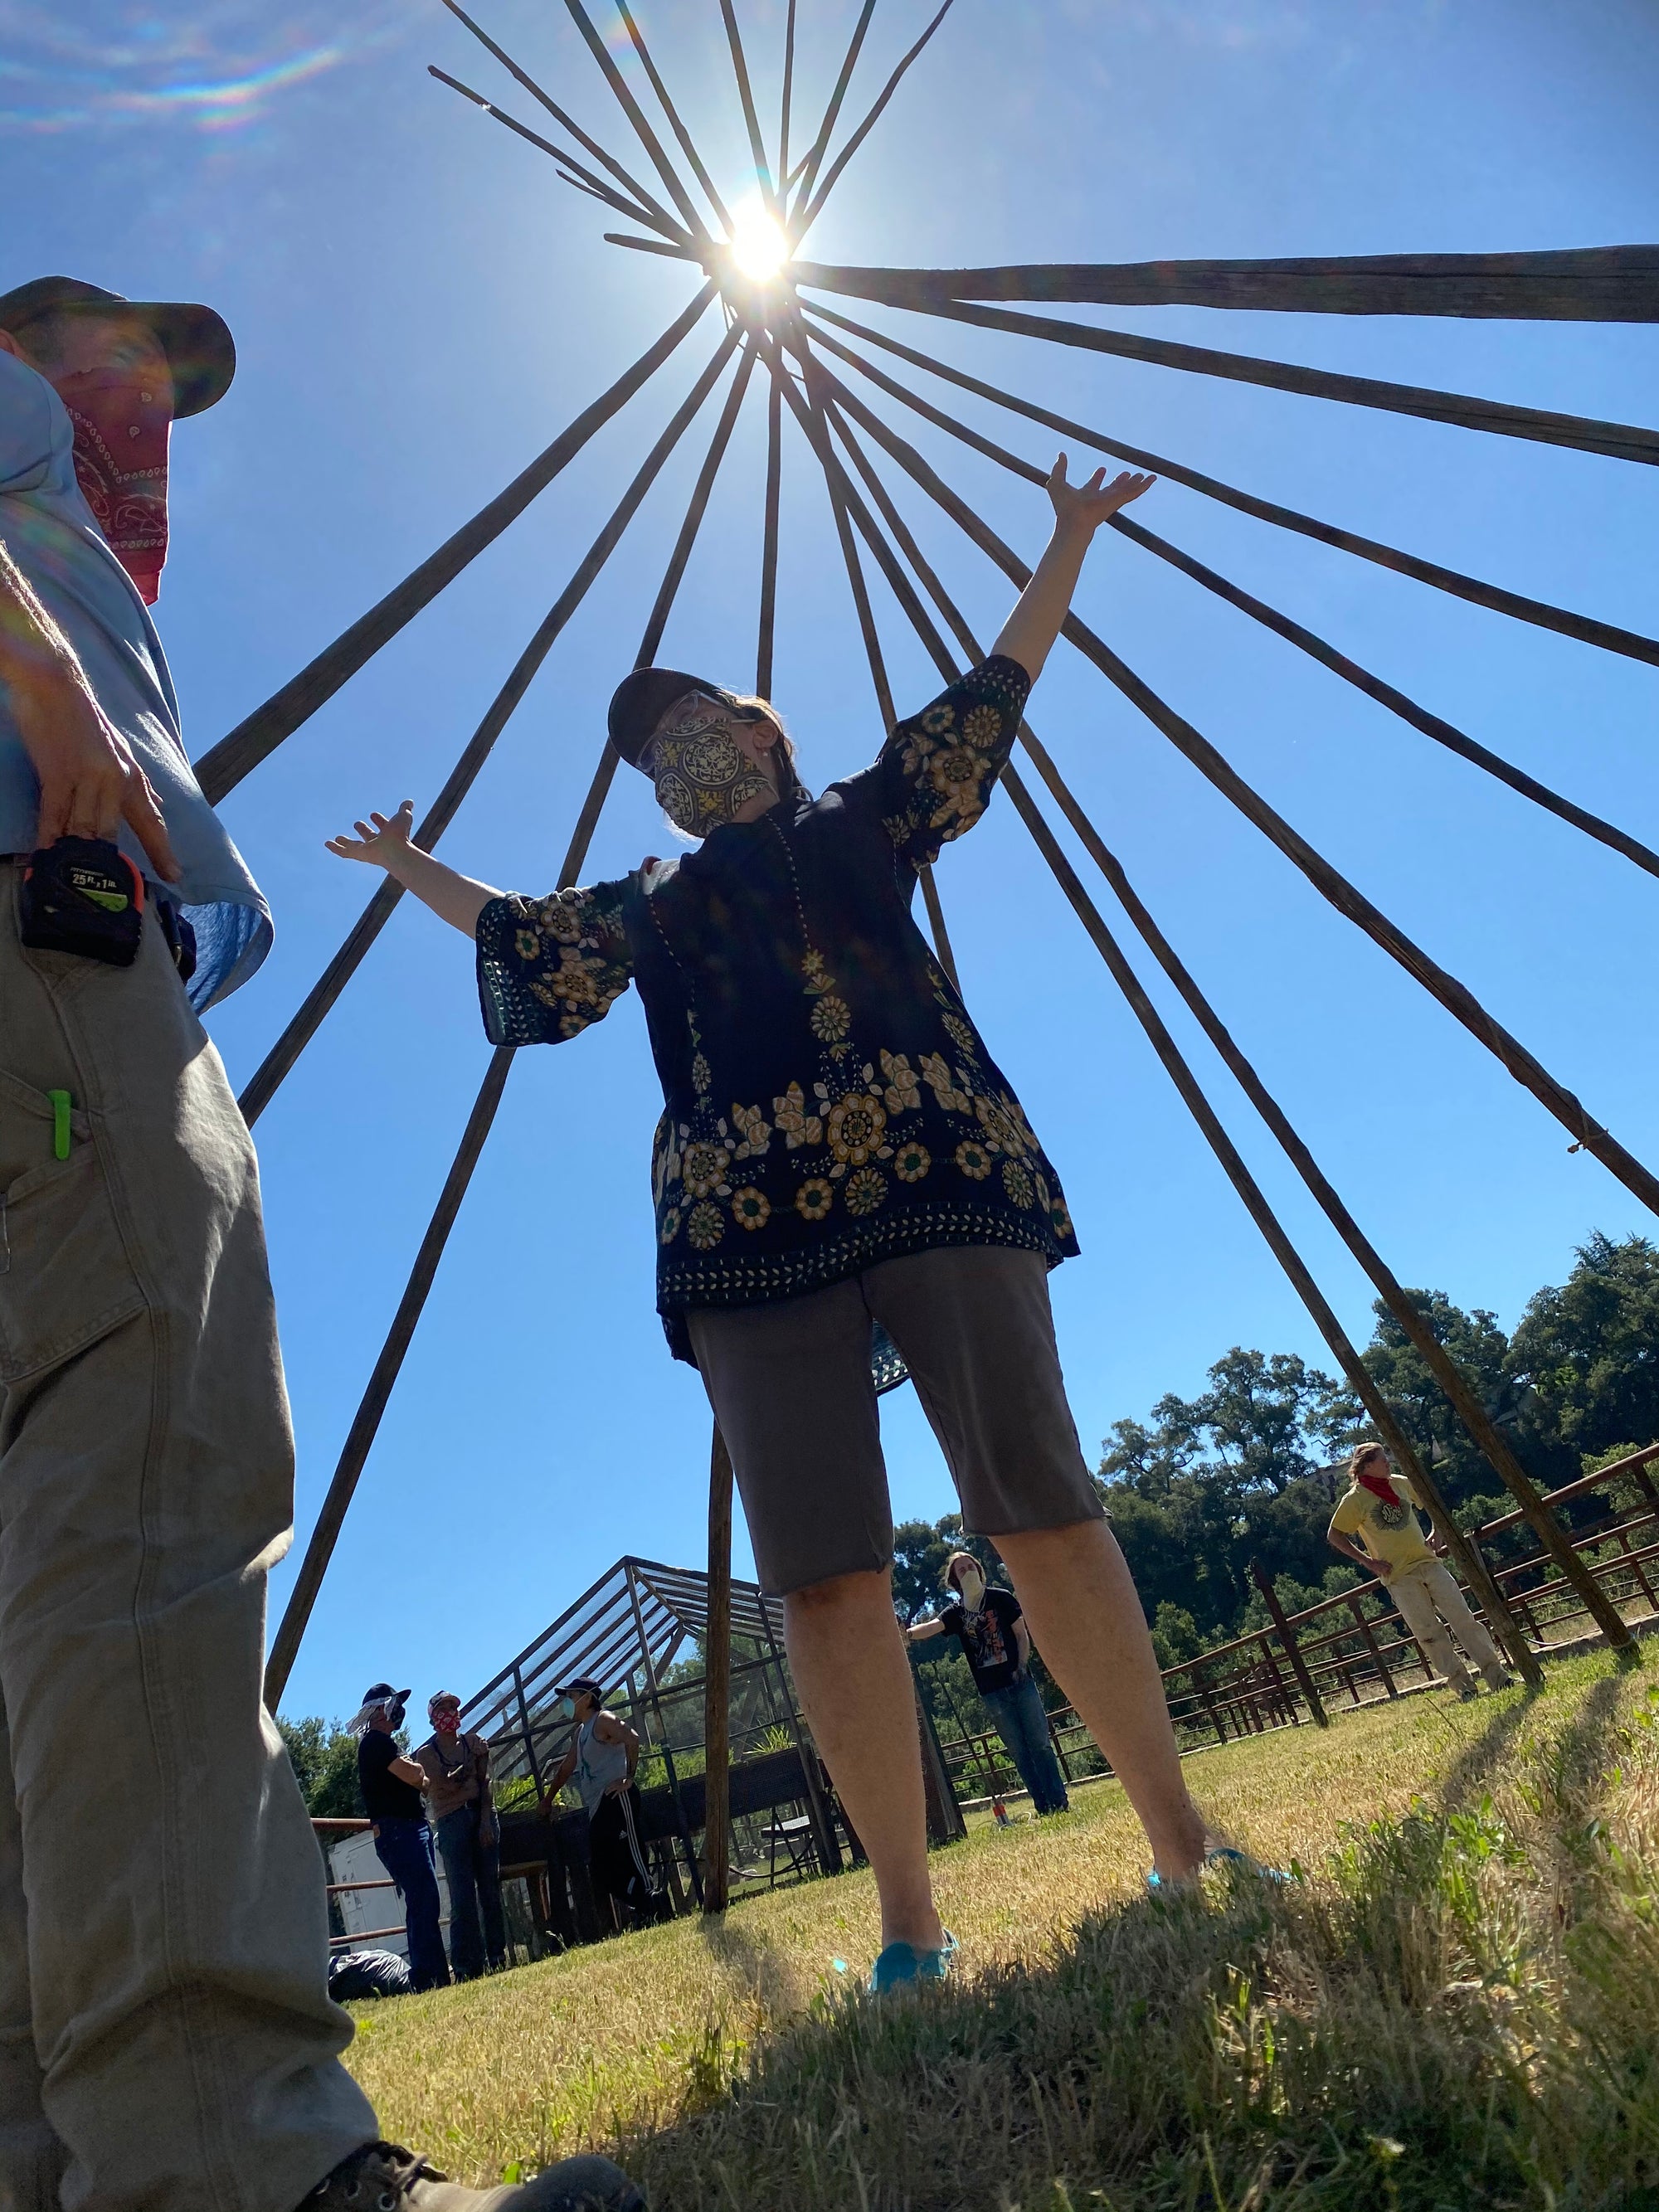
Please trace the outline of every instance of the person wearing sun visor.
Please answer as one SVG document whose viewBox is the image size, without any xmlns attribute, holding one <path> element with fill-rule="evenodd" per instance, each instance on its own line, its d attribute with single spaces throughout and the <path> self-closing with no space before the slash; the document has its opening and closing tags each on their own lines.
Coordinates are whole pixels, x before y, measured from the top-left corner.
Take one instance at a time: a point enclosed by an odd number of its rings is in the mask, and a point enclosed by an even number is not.
<svg viewBox="0 0 1659 2212">
<path fill-rule="evenodd" d="M 959 1490 L 966 1528 L 995 1539 L 1048 1664 L 1096 1735 L 1146 1826 L 1163 1879 L 1188 1880 L 1203 1859 L 1206 1826 L 1188 1796 L 1142 1608 L 1085 1465 L 1060 1370 L 1046 1276 L 1079 1248 L 1058 1176 L 958 994 L 912 918 L 919 870 L 984 816 L 1097 527 L 1152 481 L 1133 473 L 1072 485 L 1062 455 L 1048 480 L 1054 537 L 989 657 L 889 732 L 873 763 L 810 796 L 776 708 L 682 668 L 635 670 L 610 705 L 609 738 L 696 849 L 591 887 L 505 896 L 412 846 L 410 803 L 330 842 L 337 855 L 380 865 L 475 941 L 486 1032 L 498 1046 L 576 1038 L 637 983 L 665 1101 L 653 1152 L 658 1305 L 674 1356 L 696 1364 L 732 1456 L 763 1588 L 782 1597 L 789 1657 L 815 1738 L 874 1869 L 884 1922 L 876 1987 L 945 1973 L 952 1949 L 932 1902 L 910 1669 L 890 1598 L 891 1517 L 871 1363 L 879 1326 L 902 1355 Z"/>
</svg>

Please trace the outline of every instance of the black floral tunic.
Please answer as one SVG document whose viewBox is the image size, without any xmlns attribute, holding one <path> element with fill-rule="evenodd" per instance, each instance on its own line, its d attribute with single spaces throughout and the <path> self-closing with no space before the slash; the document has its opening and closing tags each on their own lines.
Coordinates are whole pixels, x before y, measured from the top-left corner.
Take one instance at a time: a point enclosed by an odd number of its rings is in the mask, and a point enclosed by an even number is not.
<svg viewBox="0 0 1659 2212">
<path fill-rule="evenodd" d="M 659 1249 L 658 1303 L 675 1356 L 689 1359 L 688 1310 L 766 1303 L 819 1288 L 896 1255 L 940 1246 L 991 1243 L 1039 1251 L 1054 1265 L 1078 1250 L 1060 1187 L 1012 1094 L 910 915 L 918 866 L 979 820 L 1010 753 L 1030 682 L 1017 662 L 994 655 L 892 732 L 873 765 L 792 806 L 785 801 L 753 823 L 722 825 L 684 859 L 650 862 L 625 878 L 537 899 L 512 894 L 488 903 L 477 921 L 478 972 L 485 1026 L 492 1042 L 514 1046 L 570 1038 L 604 1017 L 632 980 L 638 983 L 667 1104 L 654 1138 L 653 1178 Z"/>
</svg>

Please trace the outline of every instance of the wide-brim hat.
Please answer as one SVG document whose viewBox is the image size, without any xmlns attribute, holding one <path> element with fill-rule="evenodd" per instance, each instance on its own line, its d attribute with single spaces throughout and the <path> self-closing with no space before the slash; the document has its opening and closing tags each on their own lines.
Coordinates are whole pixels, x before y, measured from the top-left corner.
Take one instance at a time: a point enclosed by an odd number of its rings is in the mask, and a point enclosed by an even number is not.
<svg viewBox="0 0 1659 2212">
<path fill-rule="evenodd" d="M 653 666 L 632 671 L 614 692 L 608 713 L 608 731 L 611 745 L 624 761 L 638 769 L 641 755 L 666 711 L 689 692 L 696 691 L 720 701 L 739 713 L 747 713 L 734 693 L 701 677 L 681 671 Z"/>
<path fill-rule="evenodd" d="M 173 380 L 175 419 L 199 413 L 222 399 L 234 379 L 236 363 L 235 347 L 228 326 L 216 311 L 199 303 L 135 301 L 112 291 L 68 276 L 52 276 L 36 278 L 0 295 L 0 327 L 15 334 L 37 318 L 48 313 L 106 312 L 115 307 L 146 324 L 166 354 Z"/>
</svg>

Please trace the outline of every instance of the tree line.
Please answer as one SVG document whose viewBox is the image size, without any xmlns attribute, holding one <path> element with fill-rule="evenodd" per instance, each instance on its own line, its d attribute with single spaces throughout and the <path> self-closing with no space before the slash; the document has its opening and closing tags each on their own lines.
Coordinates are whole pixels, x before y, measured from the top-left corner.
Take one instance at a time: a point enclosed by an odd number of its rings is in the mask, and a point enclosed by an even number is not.
<svg viewBox="0 0 1659 2212">
<path fill-rule="evenodd" d="M 1104 1443 L 1096 1477 L 1167 1667 L 1268 1620 L 1249 1568 L 1259 1559 L 1291 1610 L 1352 1585 L 1360 1577 L 1328 1551 L 1324 1534 L 1350 1450 L 1372 1432 L 1346 1384 L 1294 1354 L 1234 1347 L 1214 1363 L 1194 1399 L 1166 1393 L 1143 1419 L 1118 1419 Z M 1463 1310 L 1440 1290 L 1407 1292 L 1540 1489 L 1556 1488 L 1609 1458 L 1659 1438 L 1659 1247 L 1640 1235 L 1617 1241 L 1596 1232 L 1578 1249 L 1565 1282 L 1537 1290 L 1509 1335 L 1489 1310 Z M 1421 1457 L 1432 1467 L 1462 1526 L 1472 1527 L 1509 1510 L 1513 1501 L 1459 1424 L 1420 1354 L 1379 1300 L 1364 1361 Z M 906 1621 L 935 1608 L 945 1558 L 963 1540 L 958 1516 L 908 1523 L 896 1532 L 895 1603 Z M 970 1539 L 964 1546 L 994 1565 L 994 1547 Z"/>
</svg>

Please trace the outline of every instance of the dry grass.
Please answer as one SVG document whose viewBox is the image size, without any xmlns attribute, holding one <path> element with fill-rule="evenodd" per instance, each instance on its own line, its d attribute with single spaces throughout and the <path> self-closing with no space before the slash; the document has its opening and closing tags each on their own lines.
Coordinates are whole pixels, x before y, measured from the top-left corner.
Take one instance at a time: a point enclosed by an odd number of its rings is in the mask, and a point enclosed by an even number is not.
<svg viewBox="0 0 1659 2212">
<path fill-rule="evenodd" d="M 1149 1901 L 1139 1833 L 1115 1784 L 1085 1789 L 1071 1816 L 1008 1832 L 983 1828 L 934 1860 L 943 1913 L 965 1946 L 963 1981 L 923 2000 L 873 2008 L 854 1994 L 876 1943 L 872 1890 L 862 1874 L 748 1900 L 717 1930 L 688 1920 L 465 1988 L 366 2008 L 350 2062 L 391 2133 L 474 2182 L 592 2143 L 622 2145 L 661 2212 L 1060 2212 L 1093 2204 L 1122 2212 L 1311 2212 L 1314 2207 L 1513 2206 L 1659 2212 L 1659 2064 L 1652 2056 L 1659 1982 L 1659 1728 L 1645 1680 L 1591 1657 L 1556 1666 L 1540 1698 L 1510 1692 L 1467 1708 L 1437 1694 L 1218 1750 L 1192 1763 L 1193 1783 L 1216 1826 L 1301 1878 L 1281 1890 L 1216 1882 L 1201 1905 Z"/>
</svg>

